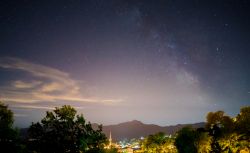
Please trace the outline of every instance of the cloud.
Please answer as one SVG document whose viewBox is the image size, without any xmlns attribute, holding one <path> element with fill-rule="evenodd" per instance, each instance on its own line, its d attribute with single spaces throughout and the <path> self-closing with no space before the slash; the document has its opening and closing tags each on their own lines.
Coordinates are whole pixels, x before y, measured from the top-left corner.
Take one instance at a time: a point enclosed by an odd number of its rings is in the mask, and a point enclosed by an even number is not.
<svg viewBox="0 0 250 153">
<path fill-rule="evenodd" d="M 47 92 L 60 91 L 60 90 L 63 86 L 57 82 L 51 82 L 53 83 L 49 83 L 42 86 L 41 91 L 43 92 Z"/>
<path fill-rule="evenodd" d="M 25 88 L 23 89 L 29 88 L 33 88 L 41 84 L 43 82 L 39 81 L 26 82 L 19 80 L 15 81 L 14 81 L 12 85 L 16 88 Z"/>
<path fill-rule="evenodd" d="M 49 110 L 54 110 L 56 106 L 45 106 L 31 105 L 14 105 L 16 106 L 11 106 L 12 108 L 23 109 L 37 109 L 42 110 L 40 109 Z M 86 107 L 74 106 L 75 109 L 83 109 Z"/>
<path fill-rule="evenodd" d="M 29 105 L 17 105 L 15 106 L 11 106 L 12 108 L 25 109 L 38 109 L 53 110 L 54 108 L 55 107 L 47 106 L 43 106 Z"/>
<path fill-rule="evenodd" d="M 77 81 L 71 78 L 69 74 L 60 70 L 46 66 L 41 65 L 32 63 L 28 61 L 22 59 L 9 57 L 0 58 L 0 68 L 11 69 L 18 73 L 20 71 L 26 72 L 29 76 L 31 81 L 23 80 L 19 78 L 18 80 L 12 80 L 10 85 L 1 86 L 0 89 L 1 95 L 1 99 L 5 101 L 24 103 L 35 103 L 45 101 L 49 102 L 64 101 L 89 102 L 95 103 L 108 104 L 117 102 L 121 102 L 121 99 L 113 99 L 109 100 L 101 98 L 95 97 L 87 97 L 82 95 L 80 91 L 80 87 Z"/>
</svg>

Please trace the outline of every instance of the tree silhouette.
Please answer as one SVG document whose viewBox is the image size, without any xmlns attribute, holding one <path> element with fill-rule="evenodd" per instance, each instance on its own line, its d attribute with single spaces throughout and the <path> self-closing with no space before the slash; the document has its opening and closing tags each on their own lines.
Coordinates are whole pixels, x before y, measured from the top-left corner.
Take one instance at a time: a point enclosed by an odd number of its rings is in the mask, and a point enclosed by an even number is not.
<svg viewBox="0 0 250 153">
<path fill-rule="evenodd" d="M 156 153 L 154 152 L 160 153 L 164 153 L 166 152 L 171 153 L 176 152 L 176 148 L 174 147 L 174 143 L 173 139 L 166 136 L 165 133 L 161 132 L 158 132 L 158 133 L 151 135 L 144 139 L 142 143 L 142 148 L 144 152 L 149 153 Z"/>
<path fill-rule="evenodd" d="M 249 140 L 250 140 L 250 106 L 246 107 L 242 107 L 240 112 L 241 113 L 237 115 L 236 120 L 236 125 L 238 132 L 238 133 L 243 134 L 244 134 L 245 137 Z"/>
<path fill-rule="evenodd" d="M 21 148 L 19 136 L 17 130 L 13 128 L 13 123 L 14 121 L 13 116 L 13 112 L 7 108 L 9 107 L 0 102 L 0 148 L 1 150 L 5 150 L 9 152 L 10 153 L 16 153 L 21 152 Z"/>
<path fill-rule="evenodd" d="M 101 150 L 104 144 L 107 140 L 105 135 L 102 133 L 102 128 L 101 126 L 96 130 L 93 129 L 90 122 L 86 123 L 85 119 L 84 119 L 83 115 L 76 115 L 76 110 L 70 106 L 65 105 L 60 108 L 56 108 L 51 112 L 46 112 L 46 116 L 40 122 L 36 123 L 32 123 L 28 131 L 29 135 L 29 150 L 44 153 L 63 153 L 68 152 L 73 153 L 77 153 L 81 151 L 85 152 L 93 150 Z"/>
<path fill-rule="evenodd" d="M 197 138 L 197 136 L 194 130 L 190 127 L 186 127 L 182 128 L 178 133 L 175 141 L 175 146 L 176 146 L 179 153 L 196 153 L 197 151 L 197 147 L 195 146 L 195 142 Z"/>
<path fill-rule="evenodd" d="M 211 133 L 213 136 L 218 137 L 228 134 L 230 134 L 234 129 L 234 124 L 233 119 L 226 115 L 225 115 L 224 111 L 219 111 L 215 112 L 210 112 L 208 113 L 206 118 L 207 118 L 206 128 L 209 130 L 218 130 L 216 131 L 212 131 L 215 133 Z"/>
<path fill-rule="evenodd" d="M 210 112 L 208 113 L 206 118 L 207 118 L 206 128 L 209 132 L 209 135 L 212 136 L 211 151 L 213 153 L 219 153 L 228 148 L 224 148 L 223 150 L 223 146 L 219 143 L 219 140 L 231 135 L 231 134 L 235 129 L 235 125 L 233 119 L 226 115 L 225 115 L 224 111 L 218 111 L 214 112 Z"/>
</svg>

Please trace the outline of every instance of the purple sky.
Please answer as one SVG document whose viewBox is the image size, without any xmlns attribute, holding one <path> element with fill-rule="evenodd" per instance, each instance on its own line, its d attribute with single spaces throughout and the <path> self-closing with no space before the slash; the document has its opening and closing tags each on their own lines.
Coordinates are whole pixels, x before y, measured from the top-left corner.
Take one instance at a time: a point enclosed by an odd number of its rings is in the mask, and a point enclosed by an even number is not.
<svg viewBox="0 0 250 153">
<path fill-rule="evenodd" d="M 197 122 L 204 121 L 208 111 L 224 110 L 229 115 L 236 115 L 241 107 L 250 104 L 250 51 L 250 38 L 249 34 L 250 20 L 250 5 L 248 1 L 223 0 L 219 1 L 199 1 L 195 0 L 187 1 L 165 1 L 161 0 L 157 1 L 142 0 L 134 1 L 112 0 L 66 1 L 42 1 L 20 0 L 18 1 L 0 1 L 0 8 L 0 100 L 9 105 L 15 114 L 15 125 L 23 127 L 27 127 L 32 122 L 38 121 L 44 116 L 46 111 L 66 104 L 72 105 L 90 121 L 107 125 L 136 119 L 146 123 L 152 123 L 162 125 Z"/>
</svg>

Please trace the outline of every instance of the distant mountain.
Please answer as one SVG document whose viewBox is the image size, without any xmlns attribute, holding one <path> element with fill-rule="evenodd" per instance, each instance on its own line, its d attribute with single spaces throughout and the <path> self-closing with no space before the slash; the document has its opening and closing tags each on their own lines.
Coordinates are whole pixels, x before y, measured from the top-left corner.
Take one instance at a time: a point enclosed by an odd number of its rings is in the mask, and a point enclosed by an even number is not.
<svg viewBox="0 0 250 153">
<path fill-rule="evenodd" d="M 182 128 L 186 126 L 191 126 L 194 128 L 200 128 L 205 126 L 205 124 L 204 122 L 191 124 L 181 124 L 169 126 L 160 126 L 152 124 L 145 124 L 139 121 L 135 120 L 127 122 L 126 122 L 114 125 L 103 126 L 103 131 L 108 138 L 109 136 L 110 131 L 112 134 L 112 139 L 115 141 L 119 141 L 119 140 L 136 138 L 145 137 L 151 134 L 154 134 L 158 132 L 163 132 L 167 134 L 173 134 L 175 133 Z M 97 126 L 97 124 L 93 124 L 93 127 L 96 128 Z"/>
<path fill-rule="evenodd" d="M 151 134 L 154 134 L 158 132 L 163 132 L 167 134 L 173 134 L 175 133 L 182 128 L 186 126 L 191 126 L 194 128 L 200 128 L 205 126 L 205 123 L 203 122 L 191 124 L 180 124 L 169 126 L 160 126 L 153 124 L 145 124 L 139 121 L 135 120 L 127 122 L 126 122 L 114 125 L 111 125 L 103 126 L 103 131 L 108 138 L 111 131 L 112 137 L 112 139 L 115 141 L 120 141 L 120 140 L 136 138 L 145 137 Z M 24 128 L 20 130 L 20 134 L 22 138 L 25 138 L 27 135 L 27 128 Z M 93 123 L 95 124 L 92 124 L 93 128 L 96 129 L 98 125 L 98 124 Z"/>
</svg>

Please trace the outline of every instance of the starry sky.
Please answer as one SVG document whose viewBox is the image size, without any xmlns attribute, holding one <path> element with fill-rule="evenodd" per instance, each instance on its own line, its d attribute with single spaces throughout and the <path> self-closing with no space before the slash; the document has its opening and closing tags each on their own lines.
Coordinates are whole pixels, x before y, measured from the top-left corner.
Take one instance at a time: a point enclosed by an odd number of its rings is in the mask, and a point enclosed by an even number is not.
<svg viewBox="0 0 250 153">
<path fill-rule="evenodd" d="M 106 125 L 119 123 L 136 119 L 146 123 L 164 125 L 205 121 L 206 114 L 210 111 L 224 110 L 227 114 L 233 116 L 239 113 L 239 109 L 250 104 L 250 1 L 243 0 L 153 0 L 39 0 L 0 0 L 0 100 L 7 104 L 13 110 L 15 118 L 15 126 L 26 127 L 42 118 L 48 110 L 67 104 L 76 108 L 89 121 Z"/>
</svg>

